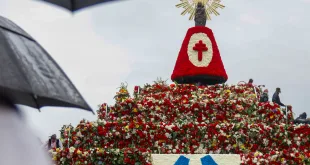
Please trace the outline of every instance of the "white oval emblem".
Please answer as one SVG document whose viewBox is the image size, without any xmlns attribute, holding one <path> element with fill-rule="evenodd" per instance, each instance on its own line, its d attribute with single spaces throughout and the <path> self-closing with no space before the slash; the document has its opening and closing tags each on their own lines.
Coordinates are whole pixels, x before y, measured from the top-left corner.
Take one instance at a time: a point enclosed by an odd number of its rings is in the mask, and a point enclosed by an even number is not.
<svg viewBox="0 0 310 165">
<path fill-rule="evenodd" d="M 188 44 L 187 53 L 189 57 L 190 62 L 195 66 L 198 67 L 207 67 L 210 63 L 212 59 L 213 55 L 212 43 L 207 34 L 203 33 L 196 33 L 191 36 L 191 37 Z"/>
</svg>

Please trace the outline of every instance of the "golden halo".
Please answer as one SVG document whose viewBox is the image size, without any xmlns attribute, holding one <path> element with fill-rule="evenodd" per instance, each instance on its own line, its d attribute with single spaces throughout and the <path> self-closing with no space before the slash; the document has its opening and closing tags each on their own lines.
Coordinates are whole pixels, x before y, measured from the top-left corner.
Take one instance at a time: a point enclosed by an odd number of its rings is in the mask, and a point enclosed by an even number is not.
<svg viewBox="0 0 310 165">
<path fill-rule="evenodd" d="M 198 2 L 202 2 L 205 6 L 206 10 L 207 20 L 211 20 L 211 15 L 213 14 L 218 17 L 219 13 L 217 10 L 219 8 L 223 9 L 225 6 L 221 4 L 221 0 L 179 0 L 182 2 L 176 5 L 177 8 L 184 8 L 184 11 L 180 14 L 183 15 L 190 14 L 189 20 L 193 20 L 195 15 L 195 10 L 198 3 Z"/>
</svg>

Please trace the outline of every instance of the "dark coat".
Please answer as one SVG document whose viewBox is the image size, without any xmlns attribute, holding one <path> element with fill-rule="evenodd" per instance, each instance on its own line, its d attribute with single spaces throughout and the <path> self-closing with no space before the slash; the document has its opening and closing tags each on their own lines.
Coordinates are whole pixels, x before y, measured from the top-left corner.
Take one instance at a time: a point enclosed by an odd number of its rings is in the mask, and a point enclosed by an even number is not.
<svg viewBox="0 0 310 165">
<path fill-rule="evenodd" d="M 59 139 L 56 139 L 56 148 L 60 148 Z M 48 144 L 48 149 L 51 149 L 51 139 L 49 139 Z"/>
<path fill-rule="evenodd" d="M 294 123 L 297 124 L 310 124 L 310 120 L 307 120 L 307 115 L 308 114 L 304 113 L 302 114 L 297 118 L 294 120 Z"/>
<path fill-rule="evenodd" d="M 268 93 L 263 93 L 260 98 L 260 102 L 268 102 L 269 100 L 269 98 Z"/>
<path fill-rule="evenodd" d="M 280 100 L 279 93 L 275 92 L 273 95 L 272 100 L 272 102 L 276 103 L 281 106 L 285 106 Z"/>
</svg>

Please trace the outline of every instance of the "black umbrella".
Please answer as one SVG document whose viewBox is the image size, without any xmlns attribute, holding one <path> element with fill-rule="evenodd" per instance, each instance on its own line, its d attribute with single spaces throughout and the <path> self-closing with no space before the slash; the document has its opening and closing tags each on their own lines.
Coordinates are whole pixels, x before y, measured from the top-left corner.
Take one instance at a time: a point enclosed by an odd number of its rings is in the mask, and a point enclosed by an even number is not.
<svg viewBox="0 0 310 165">
<path fill-rule="evenodd" d="M 41 0 L 39 1 L 43 1 L 51 3 L 65 8 L 71 11 L 72 12 L 74 12 L 80 9 L 96 5 L 102 3 L 111 2 L 120 1 L 118 0 Z"/>
<path fill-rule="evenodd" d="M 83 109 L 94 112 L 92 110 L 66 75 L 48 53 L 28 34 L 14 23 L 7 19 L 0 16 L 0 95 L 8 97 L 16 104 L 26 105 L 32 107 L 40 109 L 41 107 L 48 106 L 74 107 Z"/>
</svg>

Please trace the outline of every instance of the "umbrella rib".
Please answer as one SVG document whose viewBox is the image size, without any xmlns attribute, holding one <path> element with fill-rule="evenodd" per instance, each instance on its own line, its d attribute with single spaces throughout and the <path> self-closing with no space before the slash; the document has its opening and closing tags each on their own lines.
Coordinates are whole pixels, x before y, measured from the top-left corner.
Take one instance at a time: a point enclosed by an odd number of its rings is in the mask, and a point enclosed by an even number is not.
<svg viewBox="0 0 310 165">
<path fill-rule="evenodd" d="M 19 35 L 32 41 L 36 42 L 34 39 L 29 36 L 27 36 L 12 30 L 0 25 L 0 29 L 1 28 L 12 33 Z"/>
<path fill-rule="evenodd" d="M 33 94 L 32 93 L 32 98 L 33 98 L 39 112 L 41 112 L 40 107 L 40 106 L 37 101 L 38 97 L 37 99 L 37 95 Z M 30 51 L 28 46 L 26 46 L 26 48 L 29 54 L 30 53 L 31 55 L 31 51 Z M 29 85 L 30 84 L 32 83 L 29 83 L 29 81 L 27 77 L 24 73 L 23 75 L 24 75 L 25 78 L 26 77 L 27 81 Z M 32 85 L 30 85 L 32 92 L 33 90 Z M 21 72 L 23 73 L 25 72 Z"/>
</svg>

